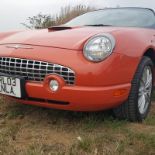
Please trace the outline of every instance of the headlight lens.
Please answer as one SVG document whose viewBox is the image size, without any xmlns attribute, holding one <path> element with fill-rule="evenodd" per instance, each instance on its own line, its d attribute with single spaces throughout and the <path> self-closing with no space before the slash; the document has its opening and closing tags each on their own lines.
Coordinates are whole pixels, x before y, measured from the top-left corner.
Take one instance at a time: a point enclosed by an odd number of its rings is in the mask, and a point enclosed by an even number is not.
<svg viewBox="0 0 155 155">
<path fill-rule="evenodd" d="M 84 49 L 84 55 L 89 61 L 98 62 L 102 61 L 103 60 L 109 56 L 112 52 L 115 45 L 115 40 L 113 36 L 109 34 L 102 34 L 104 35 L 99 35 L 95 36 L 88 40 L 89 41 L 85 44 Z"/>
<path fill-rule="evenodd" d="M 59 88 L 59 84 L 57 80 L 51 80 L 49 84 L 50 88 L 53 92 L 56 92 Z"/>
</svg>

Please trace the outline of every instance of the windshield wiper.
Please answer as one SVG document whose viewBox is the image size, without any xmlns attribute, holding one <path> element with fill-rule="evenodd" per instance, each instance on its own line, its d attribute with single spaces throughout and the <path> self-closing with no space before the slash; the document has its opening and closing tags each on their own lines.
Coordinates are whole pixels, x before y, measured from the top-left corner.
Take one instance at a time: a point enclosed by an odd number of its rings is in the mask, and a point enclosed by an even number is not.
<svg viewBox="0 0 155 155">
<path fill-rule="evenodd" d="M 100 26 L 114 26 L 112 25 L 100 24 L 93 24 L 91 25 L 83 25 L 86 26 L 97 26 L 95 27 Z"/>
</svg>

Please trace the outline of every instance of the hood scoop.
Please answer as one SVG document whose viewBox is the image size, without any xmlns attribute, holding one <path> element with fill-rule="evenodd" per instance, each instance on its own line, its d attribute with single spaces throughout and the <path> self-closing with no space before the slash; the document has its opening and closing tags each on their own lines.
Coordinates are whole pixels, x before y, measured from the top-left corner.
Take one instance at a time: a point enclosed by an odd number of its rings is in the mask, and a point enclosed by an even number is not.
<svg viewBox="0 0 155 155">
<path fill-rule="evenodd" d="M 51 31 L 59 31 L 72 29 L 72 27 L 62 26 L 52 26 L 54 27 L 49 27 L 48 30 Z"/>
</svg>

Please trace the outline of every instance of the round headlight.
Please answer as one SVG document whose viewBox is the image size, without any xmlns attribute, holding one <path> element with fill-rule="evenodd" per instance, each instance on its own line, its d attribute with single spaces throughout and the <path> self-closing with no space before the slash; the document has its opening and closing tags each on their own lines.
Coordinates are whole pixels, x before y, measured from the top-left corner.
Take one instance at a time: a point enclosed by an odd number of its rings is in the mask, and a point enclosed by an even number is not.
<svg viewBox="0 0 155 155">
<path fill-rule="evenodd" d="M 112 52 L 114 48 L 115 44 L 115 40 L 113 36 L 109 34 L 101 34 L 103 35 L 98 35 L 93 37 L 88 40 L 84 47 L 84 48 L 83 52 L 85 57 L 90 61 L 97 62 L 99 62 L 103 60 L 109 56 Z"/>
</svg>

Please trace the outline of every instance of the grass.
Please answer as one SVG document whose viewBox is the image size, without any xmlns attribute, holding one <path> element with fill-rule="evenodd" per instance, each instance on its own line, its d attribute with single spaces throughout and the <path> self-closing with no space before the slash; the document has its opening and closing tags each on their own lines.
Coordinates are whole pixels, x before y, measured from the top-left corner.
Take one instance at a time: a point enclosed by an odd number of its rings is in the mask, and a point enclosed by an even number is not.
<svg viewBox="0 0 155 155">
<path fill-rule="evenodd" d="M 149 116 L 142 124 L 134 123 L 130 123 L 126 121 L 119 121 L 113 118 L 111 112 L 85 113 L 80 113 L 56 110 L 42 108 L 24 105 L 13 103 L 6 101 L 2 97 L 0 104 L 0 155 L 68 155 L 128 155 L 132 154 L 139 155 L 155 155 L 155 106 L 154 104 Z"/>
</svg>

